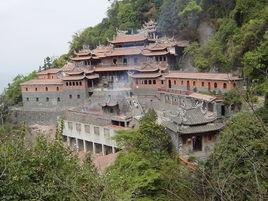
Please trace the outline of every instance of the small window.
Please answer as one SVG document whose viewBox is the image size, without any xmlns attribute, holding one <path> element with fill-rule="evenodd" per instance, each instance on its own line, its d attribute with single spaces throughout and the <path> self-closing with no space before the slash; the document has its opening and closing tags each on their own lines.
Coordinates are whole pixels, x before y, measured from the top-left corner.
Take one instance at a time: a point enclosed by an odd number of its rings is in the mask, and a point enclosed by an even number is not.
<svg viewBox="0 0 268 201">
<path fill-rule="evenodd" d="M 214 85 L 214 88 L 217 88 L 217 83 L 215 81 Z"/>
<path fill-rule="evenodd" d="M 75 82 L 72 82 L 72 85 L 75 86 Z"/>
<path fill-rule="evenodd" d="M 176 80 L 174 80 L 174 85 L 176 85 Z"/>
<path fill-rule="evenodd" d="M 39 89 L 35 88 L 35 92 L 36 91 Z"/>
<path fill-rule="evenodd" d="M 113 64 L 117 64 L 117 59 L 114 58 L 113 60 Z"/>
<path fill-rule="evenodd" d="M 162 86 L 164 83 L 164 81 L 162 79 L 161 82 Z"/>
<path fill-rule="evenodd" d="M 138 80 L 135 81 L 136 85 L 138 85 Z"/>
<path fill-rule="evenodd" d="M 26 101 L 29 101 L 29 98 L 27 96 Z"/>
<path fill-rule="evenodd" d="M 202 86 L 204 86 L 204 82 L 202 82 Z"/>
<path fill-rule="evenodd" d="M 26 91 L 28 91 L 28 88 L 26 88 Z"/>
<path fill-rule="evenodd" d="M 195 80 L 194 82 L 193 80 L 193 86 L 197 85 L 196 84 Z"/>
<path fill-rule="evenodd" d="M 69 98 L 70 99 L 72 99 L 72 95 L 70 93 Z"/>
<path fill-rule="evenodd" d="M 160 57 L 160 61 L 162 61 L 162 57 Z"/>
<path fill-rule="evenodd" d="M 78 99 L 80 99 L 80 95 L 78 93 L 77 98 Z"/>
<path fill-rule="evenodd" d="M 53 75 L 52 78 L 53 80 Z"/>
<path fill-rule="evenodd" d="M 80 80 L 79 85 L 82 86 L 82 82 Z"/>
<path fill-rule="evenodd" d="M 110 136 L 110 129 L 106 128 L 104 128 L 104 136 L 107 138 L 111 137 Z"/>
<path fill-rule="evenodd" d="M 181 83 L 182 86 L 184 84 L 182 80 Z"/>
<path fill-rule="evenodd" d="M 48 91 L 48 87 L 46 87 L 45 90 Z"/>
<path fill-rule="evenodd" d="M 81 124 L 80 123 L 76 123 L 76 131 L 81 132 Z"/>
<path fill-rule="evenodd" d="M 68 128 L 69 130 L 73 130 L 73 123 L 72 122 L 68 122 Z"/>
<path fill-rule="evenodd" d="M 212 136 L 210 135 L 208 135 L 208 141 L 212 141 Z"/>
<path fill-rule="evenodd" d="M 59 87 L 57 87 L 56 90 L 59 91 Z"/>
<path fill-rule="evenodd" d="M 150 80 L 148 82 L 150 86 L 152 83 L 152 81 Z"/>
<path fill-rule="evenodd" d="M 49 97 L 46 97 L 46 102 L 49 102 Z"/>
<path fill-rule="evenodd" d="M 60 97 L 58 97 L 57 100 L 57 102 L 60 102 Z"/>
<path fill-rule="evenodd" d="M 123 64 L 125 64 L 126 66 L 127 62 L 127 58 L 124 58 L 123 60 Z"/>
<path fill-rule="evenodd" d="M 147 80 L 144 80 L 144 84 L 147 85 Z"/>
<path fill-rule="evenodd" d="M 236 87 L 236 83 L 233 83 L 233 87 L 235 88 Z"/>
<path fill-rule="evenodd" d="M 225 83 L 223 83 L 223 88 L 226 89 L 227 88 L 227 84 Z"/>
<path fill-rule="evenodd" d="M 158 63 L 158 59 L 159 60 L 157 56 L 155 58 Z"/>
<path fill-rule="evenodd" d="M 85 128 L 85 132 L 89 134 L 90 134 L 90 125 L 86 125 L 84 126 Z"/>
<path fill-rule="evenodd" d="M 39 102 L 39 98 L 36 98 L 36 102 Z"/>
<path fill-rule="evenodd" d="M 153 84 L 155 85 L 156 84 L 156 80 L 153 80 Z"/>
<path fill-rule="evenodd" d="M 79 85 L 77 81 L 76 84 L 77 87 Z"/>
<path fill-rule="evenodd" d="M 69 86 L 72 86 L 72 82 L 69 82 Z"/>
<path fill-rule="evenodd" d="M 94 134 L 96 135 L 100 135 L 100 128 L 95 126 L 94 127 Z"/>
</svg>

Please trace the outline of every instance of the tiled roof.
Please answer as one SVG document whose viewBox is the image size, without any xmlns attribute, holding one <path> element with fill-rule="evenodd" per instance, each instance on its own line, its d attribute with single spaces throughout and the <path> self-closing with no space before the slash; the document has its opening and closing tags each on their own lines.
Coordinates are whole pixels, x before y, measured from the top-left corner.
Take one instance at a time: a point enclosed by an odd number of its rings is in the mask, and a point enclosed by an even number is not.
<svg viewBox="0 0 268 201">
<path fill-rule="evenodd" d="M 39 75 L 51 74 L 55 74 L 61 71 L 61 69 L 59 68 L 49 68 L 51 69 L 44 70 L 37 73 Z"/>
<path fill-rule="evenodd" d="M 61 69 L 61 70 L 65 72 L 70 71 L 71 71 L 75 68 L 75 64 L 70 62 L 68 62 L 68 63 L 64 65 Z"/>
<path fill-rule="evenodd" d="M 242 78 L 237 77 L 239 76 L 233 76 L 232 74 L 224 73 L 207 73 L 189 72 L 183 72 L 173 71 L 164 77 L 169 78 L 173 78 L 188 79 L 205 80 L 222 80 L 226 81 L 233 80 L 241 80 Z"/>
<path fill-rule="evenodd" d="M 142 50 L 142 48 L 138 47 L 128 47 L 124 48 L 116 48 L 111 51 L 112 52 L 108 52 L 107 51 L 106 56 L 122 56 L 133 55 L 137 55 L 141 54 Z"/>
<path fill-rule="evenodd" d="M 181 133 L 179 134 L 189 134 L 204 133 L 213 131 L 217 131 L 220 130 L 224 128 L 224 124 L 222 123 L 208 123 L 210 124 L 195 126 L 191 126 L 183 128 L 177 132 Z"/>
<path fill-rule="evenodd" d="M 147 38 L 144 34 L 133 34 L 131 35 L 118 35 L 111 41 L 109 42 L 114 43 L 119 43 L 134 42 L 144 41 L 148 39 Z"/>
<path fill-rule="evenodd" d="M 79 75 L 84 73 L 84 71 L 76 70 L 72 71 L 66 73 L 69 75 Z"/>
<path fill-rule="evenodd" d="M 32 79 L 34 80 L 30 80 L 25 82 L 21 84 L 21 86 L 32 85 L 60 85 L 62 84 L 62 80 L 60 79 Z"/>
<path fill-rule="evenodd" d="M 95 79 L 99 78 L 99 75 L 97 74 L 93 74 L 95 75 L 87 75 L 86 78 L 92 80 L 90 79 Z"/>
<path fill-rule="evenodd" d="M 92 56 L 81 56 L 77 57 L 71 58 L 71 60 L 76 61 L 88 60 L 92 58 Z"/>
<path fill-rule="evenodd" d="M 94 70 L 95 72 L 99 72 L 112 71 L 122 71 L 135 70 L 135 66 L 110 66 L 108 67 L 95 67 Z"/>
<path fill-rule="evenodd" d="M 139 74 L 134 74 L 130 76 L 133 78 L 156 78 L 161 76 L 161 73 L 137 73 Z"/>
<path fill-rule="evenodd" d="M 159 70 L 159 66 L 157 64 L 145 63 L 143 65 L 136 68 L 137 71 L 144 72 L 153 72 Z"/>
<path fill-rule="evenodd" d="M 166 55 L 170 52 L 164 51 L 166 50 L 158 51 L 153 51 L 147 50 L 143 50 L 142 53 L 142 55 L 147 56 L 157 56 Z"/>
<path fill-rule="evenodd" d="M 67 81 L 81 80 L 85 78 L 84 74 L 83 76 L 67 76 L 62 78 L 62 80 Z"/>
<path fill-rule="evenodd" d="M 216 98 L 216 97 L 208 95 L 197 93 L 193 93 L 188 96 L 196 99 L 204 100 L 209 102 L 215 100 Z"/>
<path fill-rule="evenodd" d="M 195 125 L 204 124 L 215 121 L 216 120 L 216 116 L 210 113 L 208 114 L 209 113 L 204 114 L 201 110 L 201 108 L 197 107 L 199 108 L 194 108 L 187 110 L 186 109 L 186 113 L 183 119 L 183 124 L 186 125 Z M 211 114 L 211 116 L 208 115 Z"/>
</svg>

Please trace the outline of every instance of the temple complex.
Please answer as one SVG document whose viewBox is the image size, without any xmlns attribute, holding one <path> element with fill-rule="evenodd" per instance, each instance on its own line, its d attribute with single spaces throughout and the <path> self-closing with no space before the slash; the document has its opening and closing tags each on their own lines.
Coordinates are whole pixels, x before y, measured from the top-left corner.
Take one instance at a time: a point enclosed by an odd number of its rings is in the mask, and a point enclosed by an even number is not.
<svg viewBox="0 0 268 201">
<path fill-rule="evenodd" d="M 156 23 L 150 21 L 144 24 L 143 29 L 134 34 L 128 34 L 121 31 L 109 41 L 107 46 L 100 45 L 94 49 L 83 49 L 78 52 L 74 52 L 70 62 L 60 69 L 52 68 L 40 71 L 37 78 L 21 84 L 24 111 L 33 111 L 48 110 L 59 111 L 64 119 L 64 139 L 71 147 L 75 147 L 80 150 L 103 154 L 115 153 L 118 147 L 112 137 L 118 129 L 130 129 L 138 126 L 139 120 L 150 107 L 157 112 L 160 123 L 166 127 L 173 140 L 175 146 L 180 153 L 200 157 L 206 157 L 211 151 L 218 138 L 219 131 L 224 127 L 224 118 L 230 116 L 234 111 L 233 107 L 225 105 L 221 94 L 238 87 L 242 87 L 242 79 L 230 73 L 210 73 L 188 72 L 182 71 L 183 67 L 180 61 L 184 54 L 184 49 L 188 46 L 188 41 L 178 41 L 173 38 L 160 37 L 156 30 Z"/>
</svg>

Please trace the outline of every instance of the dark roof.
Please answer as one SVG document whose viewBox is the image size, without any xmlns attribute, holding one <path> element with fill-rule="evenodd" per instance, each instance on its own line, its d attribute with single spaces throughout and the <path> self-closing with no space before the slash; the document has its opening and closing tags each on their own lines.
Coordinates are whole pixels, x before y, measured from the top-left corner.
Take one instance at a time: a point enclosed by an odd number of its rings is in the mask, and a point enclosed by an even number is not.
<svg viewBox="0 0 268 201">
<path fill-rule="evenodd" d="M 204 133 L 213 131 L 217 131 L 220 130 L 224 128 L 224 124 L 222 123 L 210 123 L 208 124 L 196 126 L 191 126 L 183 128 L 177 132 L 181 133 L 179 134 L 189 134 Z"/>
<path fill-rule="evenodd" d="M 22 85 L 20 86 L 33 85 L 61 85 L 63 84 L 61 79 L 32 79 L 34 80 L 30 80 L 25 82 L 19 85 Z"/>
</svg>

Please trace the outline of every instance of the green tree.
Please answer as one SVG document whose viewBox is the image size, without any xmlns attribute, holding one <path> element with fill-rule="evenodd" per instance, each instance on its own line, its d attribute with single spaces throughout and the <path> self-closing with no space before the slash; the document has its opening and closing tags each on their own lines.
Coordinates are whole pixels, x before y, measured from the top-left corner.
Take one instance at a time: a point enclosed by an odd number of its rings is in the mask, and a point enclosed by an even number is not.
<svg viewBox="0 0 268 201">
<path fill-rule="evenodd" d="M 203 177 L 200 181 L 206 183 L 205 191 L 210 200 L 265 200 L 268 195 L 267 187 L 268 183 L 268 179 L 267 175 L 268 171 L 268 160 L 267 156 L 268 152 L 268 134 L 262 122 L 251 113 L 239 113 L 231 119 L 228 122 L 225 129 L 221 132 L 220 143 L 215 148 L 213 153 L 205 165 L 203 172 Z"/>
</svg>

